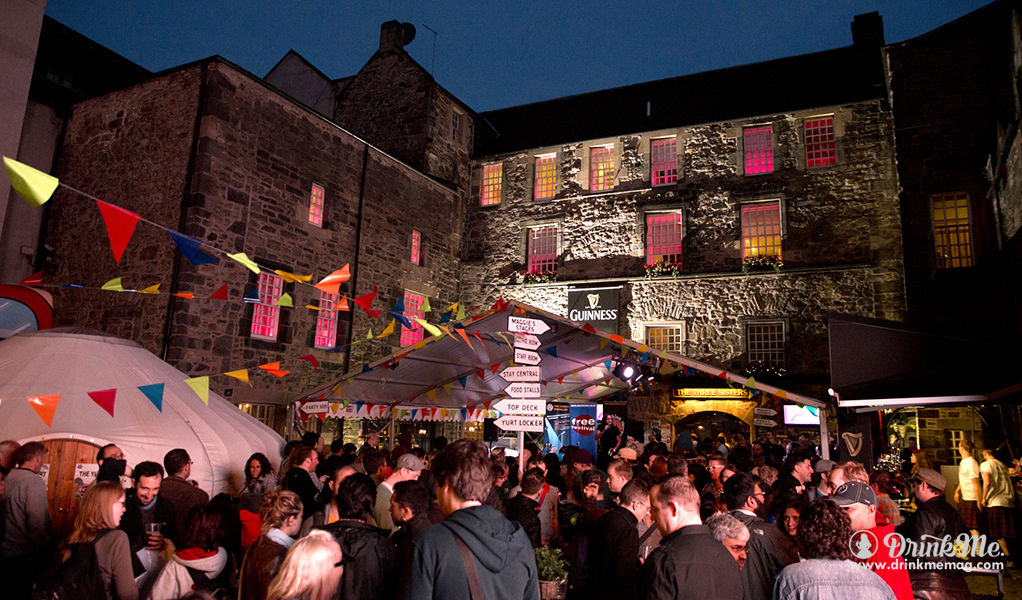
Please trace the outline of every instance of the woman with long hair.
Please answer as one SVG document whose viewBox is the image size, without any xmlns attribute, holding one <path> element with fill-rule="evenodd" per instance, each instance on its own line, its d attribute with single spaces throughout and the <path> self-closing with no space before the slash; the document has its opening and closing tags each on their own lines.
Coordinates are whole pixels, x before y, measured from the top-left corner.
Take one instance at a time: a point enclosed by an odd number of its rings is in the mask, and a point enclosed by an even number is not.
<svg viewBox="0 0 1022 600">
<path fill-rule="evenodd" d="M 262 494 L 278 486 L 277 478 L 273 472 L 272 467 L 264 454 L 260 453 L 254 453 L 246 463 L 245 475 L 246 479 L 245 485 L 239 493 L 239 496 L 249 493 Z"/>
<path fill-rule="evenodd" d="M 87 489 L 81 501 L 72 532 L 60 550 L 58 558 L 64 563 L 71 557 L 72 545 L 93 543 L 101 576 L 108 600 L 137 600 L 139 595 L 132 568 L 130 544 L 126 533 L 117 528 L 124 512 L 125 492 L 117 482 L 101 481 L 94 484 Z"/>
<path fill-rule="evenodd" d="M 297 541 L 288 552 L 278 573 L 271 583 L 265 600 L 329 600 L 334 597 L 343 572 L 341 548 L 330 534 L 319 530 L 314 530 L 305 537 Z"/>
<path fill-rule="evenodd" d="M 294 543 L 302 524 L 303 504 L 296 493 L 282 490 L 271 490 L 264 495 L 261 509 L 262 533 L 246 552 L 242 566 L 239 584 L 239 600 L 260 600 L 265 597 L 268 588 L 272 580 L 279 570 L 287 552 Z"/>
<path fill-rule="evenodd" d="M 914 476 L 919 470 L 924 468 L 929 469 L 935 469 L 927 451 L 923 449 L 917 449 L 912 451 L 911 461 L 912 467 L 910 475 Z"/>
<path fill-rule="evenodd" d="M 181 545 L 155 581 L 149 600 L 174 600 L 192 590 L 209 592 L 215 595 L 218 591 L 230 589 L 233 570 L 229 554 L 224 546 L 223 516 L 217 508 L 209 505 L 191 510 Z"/>
</svg>

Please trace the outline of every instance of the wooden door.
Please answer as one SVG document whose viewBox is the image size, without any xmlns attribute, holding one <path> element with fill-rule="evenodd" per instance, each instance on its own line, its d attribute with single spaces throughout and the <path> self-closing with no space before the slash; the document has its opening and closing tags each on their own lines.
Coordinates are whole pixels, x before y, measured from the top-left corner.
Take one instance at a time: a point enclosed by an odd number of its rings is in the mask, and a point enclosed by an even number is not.
<svg viewBox="0 0 1022 600">
<path fill-rule="evenodd" d="M 83 441 L 66 439 L 64 440 L 51 440 L 43 442 L 48 451 L 45 462 L 49 465 L 48 484 L 48 496 L 51 521 L 51 533 L 56 544 L 62 541 L 71 533 L 84 486 L 75 483 L 75 475 L 78 465 L 94 465 L 99 447 Z"/>
</svg>

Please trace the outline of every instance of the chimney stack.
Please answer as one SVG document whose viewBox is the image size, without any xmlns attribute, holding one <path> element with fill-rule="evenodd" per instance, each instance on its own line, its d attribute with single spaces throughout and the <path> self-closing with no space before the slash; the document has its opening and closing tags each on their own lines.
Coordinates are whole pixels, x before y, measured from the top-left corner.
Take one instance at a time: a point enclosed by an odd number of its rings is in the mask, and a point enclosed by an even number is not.
<svg viewBox="0 0 1022 600">
<path fill-rule="evenodd" d="M 853 40 L 853 44 L 857 46 L 884 46 L 885 42 L 882 16 L 876 10 L 874 12 L 856 15 L 851 25 Z"/>
<path fill-rule="evenodd" d="M 384 23 L 381 26 L 380 43 L 379 52 L 385 52 L 402 49 L 404 45 L 405 36 L 405 32 L 403 24 L 395 19 Z"/>
</svg>

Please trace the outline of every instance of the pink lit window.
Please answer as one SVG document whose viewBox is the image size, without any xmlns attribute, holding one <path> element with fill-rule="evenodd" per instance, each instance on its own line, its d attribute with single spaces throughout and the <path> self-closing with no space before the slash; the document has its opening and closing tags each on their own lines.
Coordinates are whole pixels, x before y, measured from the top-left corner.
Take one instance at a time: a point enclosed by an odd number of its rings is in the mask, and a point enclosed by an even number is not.
<svg viewBox="0 0 1022 600">
<path fill-rule="evenodd" d="M 590 191 L 605 191 L 613 188 L 614 176 L 614 162 L 613 147 L 602 147 L 591 149 L 590 174 Z"/>
<path fill-rule="evenodd" d="M 414 318 L 425 319 L 422 309 L 425 300 L 424 296 L 406 290 L 404 294 L 405 317 L 410 321 Z M 423 331 L 420 325 L 412 321 L 414 327 L 408 328 L 402 325 L 400 341 L 401 346 L 405 346 L 417 343 L 423 338 Z"/>
<path fill-rule="evenodd" d="M 314 183 L 312 189 L 310 197 L 309 222 L 317 226 L 322 227 L 323 220 L 325 191 L 323 187 Z"/>
<path fill-rule="evenodd" d="M 667 139 L 653 140 L 651 144 L 652 182 L 653 186 L 671 184 L 677 182 L 677 170 L 676 137 Z"/>
<path fill-rule="evenodd" d="M 833 121 L 833 117 L 805 120 L 805 138 L 807 162 L 808 167 L 816 167 L 836 164 L 836 147 Z"/>
<path fill-rule="evenodd" d="M 673 263 L 682 264 L 682 213 L 647 214 L 646 245 L 646 265 L 652 265 L 660 262 L 668 264 Z"/>
<path fill-rule="evenodd" d="M 411 251 L 410 259 L 413 264 L 419 265 L 421 257 L 421 233 L 417 230 L 413 230 L 412 234 Z"/>
<path fill-rule="evenodd" d="M 557 225 L 550 225 L 541 227 L 529 228 L 528 233 L 528 273 L 533 274 L 538 274 L 550 272 L 556 272 L 557 250 Z"/>
<path fill-rule="evenodd" d="M 275 341 L 277 336 L 280 309 L 276 304 L 282 294 L 283 279 L 275 274 L 264 272 L 259 274 L 257 287 L 259 296 L 259 303 L 254 305 L 253 317 L 250 332 L 253 338 Z"/>
<path fill-rule="evenodd" d="M 338 295 L 328 293 L 320 290 L 319 311 L 316 324 L 315 347 L 318 348 L 328 349 L 333 348 L 336 344 L 337 312 L 334 308 L 338 299 Z"/>
<path fill-rule="evenodd" d="M 779 202 L 771 202 L 742 206 L 741 220 L 743 243 L 743 259 L 756 256 L 781 257 L 781 226 L 779 206 Z"/>
<path fill-rule="evenodd" d="M 556 156 L 536 158 L 535 172 L 534 199 L 541 199 L 554 198 L 556 191 Z"/>
<path fill-rule="evenodd" d="M 480 206 L 489 206 L 499 204 L 501 200 L 502 184 L 502 164 L 484 166 L 483 171 L 482 184 L 480 190 Z"/>
<path fill-rule="evenodd" d="M 774 171 L 773 157 L 772 134 L 771 125 L 752 127 L 744 129 L 744 146 L 745 174 L 769 173 Z"/>
</svg>

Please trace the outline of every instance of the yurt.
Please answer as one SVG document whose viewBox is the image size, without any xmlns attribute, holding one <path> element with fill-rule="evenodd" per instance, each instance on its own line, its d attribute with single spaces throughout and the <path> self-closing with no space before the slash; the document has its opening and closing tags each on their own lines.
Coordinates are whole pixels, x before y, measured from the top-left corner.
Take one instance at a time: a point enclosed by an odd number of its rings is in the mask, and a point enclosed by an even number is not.
<svg viewBox="0 0 1022 600">
<path fill-rule="evenodd" d="M 277 468 L 283 441 L 279 434 L 219 396 L 209 392 L 207 405 L 186 381 L 189 377 L 135 343 L 92 330 L 76 328 L 44 330 L 20 334 L 0 342 L 0 440 L 42 441 L 48 448 L 44 474 L 48 476 L 54 532 L 69 528 L 83 485 L 96 472 L 96 451 L 105 444 L 115 443 L 124 451 L 129 467 L 148 459 L 162 464 L 164 456 L 170 449 L 185 448 L 193 461 L 190 478 L 211 495 L 238 490 L 244 483 L 244 467 L 251 453 L 262 452 Z"/>
</svg>

